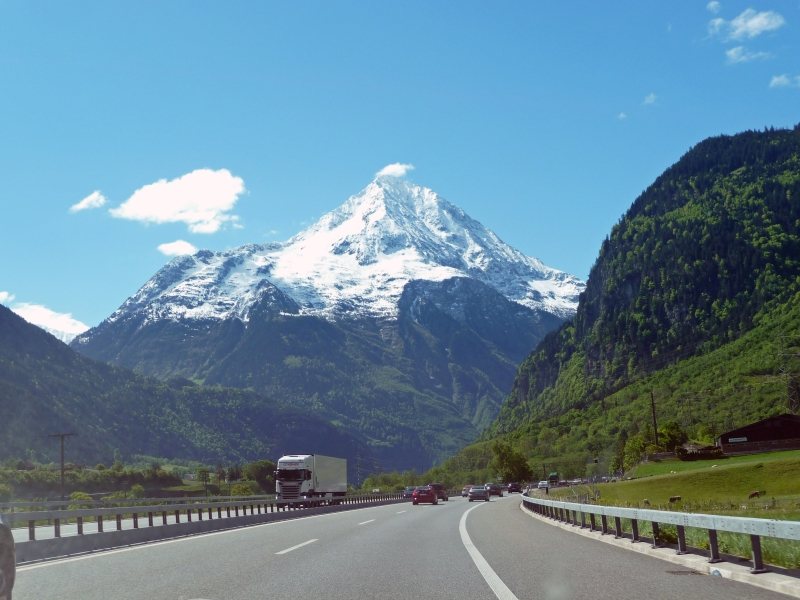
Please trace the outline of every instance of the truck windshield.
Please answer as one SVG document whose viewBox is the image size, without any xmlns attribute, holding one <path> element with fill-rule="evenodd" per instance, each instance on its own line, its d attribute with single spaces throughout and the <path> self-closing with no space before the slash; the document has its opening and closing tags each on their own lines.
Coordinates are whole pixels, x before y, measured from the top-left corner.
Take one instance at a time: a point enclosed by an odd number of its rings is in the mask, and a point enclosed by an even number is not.
<svg viewBox="0 0 800 600">
<path fill-rule="evenodd" d="M 284 481 L 296 481 L 303 480 L 306 470 L 302 469 L 278 469 L 276 473 L 276 479 Z"/>
</svg>

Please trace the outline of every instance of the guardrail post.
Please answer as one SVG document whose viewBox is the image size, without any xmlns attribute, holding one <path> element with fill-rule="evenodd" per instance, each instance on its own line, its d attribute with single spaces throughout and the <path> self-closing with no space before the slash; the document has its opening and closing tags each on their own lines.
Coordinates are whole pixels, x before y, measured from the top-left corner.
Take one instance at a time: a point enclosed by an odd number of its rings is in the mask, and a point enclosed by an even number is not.
<svg viewBox="0 0 800 600">
<path fill-rule="evenodd" d="M 234 506 L 235 516 L 238 517 L 239 515 L 239 508 L 238 504 Z"/>
<path fill-rule="evenodd" d="M 55 519 L 54 520 L 54 537 L 59 538 L 61 537 L 60 520 L 61 519 L 57 518 Z"/>
<path fill-rule="evenodd" d="M 749 571 L 754 574 L 764 573 L 769 570 L 764 567 L 761 547 L 760 536 L 756 535 L 750 535 L 751 540 L 753 567 Z"/>
<path fill-rule="evenodd" d="M 138 523 L 138 515 L 137 513 L 133 513 L 133 525 L 134 529 L 138 529 L 139 528 Z"/>
<path fill-rule="evenodd" d="M 581 529 L 585 529 L 586 527 L 586 513 L 583 511 L 581 511 Z"/>
<path fill-rule="evenodd" d="M 660 534 L 659 526 L 657 522 L 651 522 L 652 527 L 653 539 L 652 544 L 652 548 L 658 548 L 659 546 L 658 538 Z"/>
<path fill-rule="evenodd" d="M 118 513 L 117 515 L 116 513 L 116 525 L 117 531 L 121 531 L 122 529 L 122 515 Z"/>
<path fill-rule="evenodd" d="M 604 535 L 608 533 L 608 522 L 607 515 L 601 515 L 601 524 L 602 534 Z"/>
<path fill-rule="evenodd" d="M 162 511 L 162 525 L 167 525 L 167 511 Z"/>
<path fill-rule="evenodd" d="M 615 538 L 618 539 L 622 538 L 623 536 L 622 526 L 620 517 L 614 517 L 615 521 Z"/>
<path fill-rule="evenodd" d="M 96 519 L 97 523 L 97 529 L 98 533 L 102 533 L 103 531 L 103 516 L 101 515 L 97 515 Z"/>
<path fill-rule="evenodd" d="M 213 519 L 213 512 L 212 507 L 209 506 L 208 509 L 208 519 L 211 520 Z"/>
<path fill-rule="evenodd" d="M 190 508 L 188 508 L 186 512 L 187 518 L 187 522 L 191 522 L 192 520 L 192 509 Z"/>
<path fill-rule="evenodd" d="M 632 534 L 632 543 L 638 542 L 639 540 L 639 535 L 638 522 L 635 518 L 631 520 Z"/>
<path fill-rule="evenodd" d="M 676 554 L 682 555 L 687 553 L 686 541 L 685 532 L 685 527 L 681 525 L 677 525 L 677 530 L 678 546 Z"/>
<path fill-rule="evenodd" d="M 154 519 L 153 513 L 152 511 L 148 511 L 148 527 L 152 527 L 154 526 L 153 517 Z"/>
<path fill-rule="evenodd" d="M 83 517 L 78 515 L 77 520 L 77 529 L 78 535 L 83 535 Z"/>
<path fill-rule="evenodd" d="M 201 507 L 197 509 L 198 511 L 198 520 L 201 521 L 203 520 L 203 511 L 202 507 Z"/>
<path fill-rule="evenodd" d="M 28 537 L 29 541 L 35 541 L 36 538 L 35 533 L 35 521 L 29 519 L 28 524 Z"/>
<path fill-rule="evenodd" d="M 714 563 L 721 562 L 719 551 L 718 540 L 717 535 L 717 531 L 713 529 L 708 530 L 709 546 L 709 563 Z"/>
<path fill-rule="evenodd" d="M 228 505 L 224 508 L 226 508 L 226 514 L 229 519 L 231 515 L 230 509 L 230 505 Z"/>
<path fill-rule="evenodd" d="M 594 513 L 590 513 L 590 531 L 595 531 L 596 529 L 596 520 L 595 515 Z"/>
<path fill-rule="evenodd" d="M 217 514 L 218 518 L 222 519 L 222 507 L 218 506 L 217 509 Z"/>
<path fill-rule="evenodd" d="M 175 522 L 176 524 L 180 523 L 180 512 L 179 510 L 175 510 L 174 513 L 175 518 Z"/>
</svg>

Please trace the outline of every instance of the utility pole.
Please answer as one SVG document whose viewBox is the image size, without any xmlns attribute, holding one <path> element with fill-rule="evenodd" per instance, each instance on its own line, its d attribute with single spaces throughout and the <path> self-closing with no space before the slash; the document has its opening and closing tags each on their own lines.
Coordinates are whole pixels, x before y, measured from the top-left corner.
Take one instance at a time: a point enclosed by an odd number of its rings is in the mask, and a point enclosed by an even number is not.
<svg viewBox="0 0 800 600">
<path fill-rule="evenodd" d="M 651 405 L 653 428 L 654 431 L 655 445 L 659 447 L 659 442 L 657 424 L 655 403 L 654 398 L 654 394 L 651 388 L 650 394 L 651 398 Z"/>
<path fill-rule="evenodd" d="M 65 501 L 65 438 L 68 437 L 78 435 L 74 433 L 57 433 L 55 434 L 51 434 L 47 437 L 56 437 L 60 438 L 60 482 L 61 500 Z"/>
</svg>

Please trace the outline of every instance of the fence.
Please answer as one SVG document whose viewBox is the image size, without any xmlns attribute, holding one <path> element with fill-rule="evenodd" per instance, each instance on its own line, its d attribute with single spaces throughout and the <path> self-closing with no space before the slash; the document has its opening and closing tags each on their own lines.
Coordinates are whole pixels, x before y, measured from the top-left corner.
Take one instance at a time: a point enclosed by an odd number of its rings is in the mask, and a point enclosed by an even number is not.
<svg viewBox="0 0 800 600">
<path fill-rule="evenodd" d="M 687 527 L 707 530 L 709 562 L 721 562 L 718 540 L 718 531 L 749 535 L 752 552 L 752 573 L 763 573 L 767 570 L 764 566 L 761 548 L 761 537 L 768 537 L 790 540 L 800 540 L 800 522 L 740 517 L 735 517 L 643 509 L 613 507 L 547 500 L 523 496 L 523 506 L 533 512 L 559 521 L 608 534 L 612 532 L 609 526 L 609 518 L 614 519 L 613 534 L 618 538 L 624 538 L 622 519 L 630 520 L 630 536 L 632 542 L 645 541 L 639 535 L 639 522 L 650 522 L 653 533 L 651 543 L 654 548 L 659 546 L 660 525 L 675 525 L 677 530 L 677 553 L 684 554 L 688 552 L 685 533 Z M 598 526 L 597 517 L 601 520 Z"/>
</svg>

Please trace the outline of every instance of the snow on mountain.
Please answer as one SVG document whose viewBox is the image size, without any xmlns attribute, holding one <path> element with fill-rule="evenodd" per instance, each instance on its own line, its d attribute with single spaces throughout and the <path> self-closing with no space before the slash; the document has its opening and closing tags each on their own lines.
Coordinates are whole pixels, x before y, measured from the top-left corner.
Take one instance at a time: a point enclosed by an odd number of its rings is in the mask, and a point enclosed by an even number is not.
<svg viewBox="0 0 800 600">
<path fill-rule="evenodd" d="M 236 317 L 246 321 L 254 304 L 267 294 L 274 294 L 276 286 L 299 305 L 299 312 L 335 320 L 343 315 L 394 318 L 397 313 L 397 303 L 405 285 L 412 280 L 440 281 L 454 277 L 469 277 L 490 285 L 512 301 L 565 318 L 574 314 L 584 283 L 573 276 L 548 267 L 535 258 L 528 257 L 501 241 L 495 234 L 431 190 L 395 176 L 378 176 L 364 190 L 321 218 L 317 223 L 285 242 L 262 245 L 249 245 L 223 252 L 201 251 L 192 256 L 177 258 L 163 268 L 108 319 L 113 321 L 133 311 L 144 311 L 147 320 L 170 319 L 221 319 Z"/>
<path fill-rule="evenodd" d="M 73 318 L 71 314 L 58 313 L 42 305 L 27 303 L 18 303 L 11 306 L 11 310 L 31 324 L 39 327 L 67 345 L 75 338 L 89 329 L 87 325 Z"/>
</svg>

